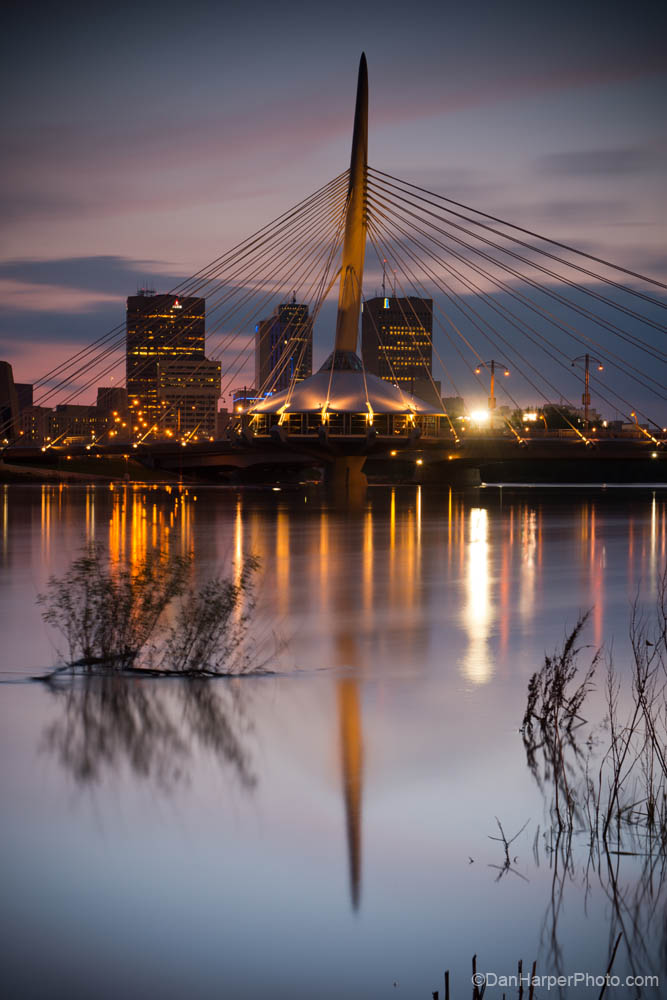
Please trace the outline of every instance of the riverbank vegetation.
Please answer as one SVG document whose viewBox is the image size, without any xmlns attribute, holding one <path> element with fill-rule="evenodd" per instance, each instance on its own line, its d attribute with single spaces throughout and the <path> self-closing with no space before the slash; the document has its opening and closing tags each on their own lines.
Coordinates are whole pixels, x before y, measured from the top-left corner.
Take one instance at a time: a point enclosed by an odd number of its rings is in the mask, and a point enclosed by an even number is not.
<svg viewBox="0 0 667 1000">
<path fill-rule="evenodd" d="M 635 600 L 630 617 L 631 670 L 622 674 L 615 669 L 611 652 L 597 649 L 584 667 L 582 637 L 588 616 L 581 617 L 559 651 L 545 658 L 544 666 L 529 681 L 522 733 L 528 766 L 545 796 L 546 822 L 542 830 L 538 827 L 533 843 L 533 856 L 539 866 L 541 852 L 551 871 L 551 894 L 544 920 L 543 937 L 548 968 L 563 971 L 563 955 L 559 940 L 559 926 L 569 882 L 582 882 L 588 895 L 597 884 L 608 901 L 610 943 L 622 939 L 628 965 L 634 975 L 655 971 L 656 956 L 667 968 L 667 573 L 659 580 L 657 600 L 652 611 L 646 612 Z M 593 713 L 594 676 L 603 664 L 603 719 L 589 721 L 583 716 Z"/>
<path fill-rule="evenodd" d="M 542 787 L 551 786 L 550 816 L 557 830 L 570 830 L 584 823 L 592 839 L 605 841 L 632 833 L 648 837 L 652 848 L 667 853 L 667 573 L 660 580 L 654 615 L 641 610 L 637 600 L 633 605 L 630 622 L 631 676 L 629 681 L 616 672 L 611 655 L 598 649 L 582 673 L 580 666 L 582 633 L 588 616 L 581 616 L 559 652 L 546 656 L 542 669 L 529 679 L 527 705 L 521 730 L 530 770 Z M 589 724 L 582 714 L 593 685 L 593 679 L 602 659 L 606 659 L 605 695 L 606 717 L 597 724 Z"/>
<path fill-rule="evenodd" d="M 116 672 L 203 677 L 236 675 L 261 669 L 250 653 L 248 629 L 255 607 L 254 584 L 260 560 L 249 555 L 231 576 L 218 575 L 196 582 L 192 557 L 151 552 L 130 565 L 113 561 L 98 543 L 86 547 L 62 576 L 49 579 L 46 591 L 38 596 L 44 621 L 59 632 L 66 645 L 59 655 L 64 664 L 59 671 Z"/>
</svg>

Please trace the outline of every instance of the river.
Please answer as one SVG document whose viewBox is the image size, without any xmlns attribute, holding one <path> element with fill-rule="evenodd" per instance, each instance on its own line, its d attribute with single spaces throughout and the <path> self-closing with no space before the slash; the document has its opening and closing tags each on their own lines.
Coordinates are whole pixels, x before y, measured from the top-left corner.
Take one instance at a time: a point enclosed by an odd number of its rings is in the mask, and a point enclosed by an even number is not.
<svg viewBox="0 0 667 1000">
<path fill-rule="evenodd" d="M 611 651 L 618 674 L 629 673 L 629 608 L 636 597 L 650 610 L 666 560 L 667 494 L 664 489 L 539 489 L 493 486 L 467 491 L 376 485 L 354 504 L 337 504 L 313 487 L 275 490 L 158 486 L 4 486 L 0 492 L 0 594 L 2 613 L 0 764 L 4 810 L 2 845 L 2 964 L 11 997 L 311 998 L 431 998 L 449 968 L 455 997 L 470 995 L 470 958 L 476 952 L 478 968 L 498 976 L 515 974 L 518 958 L 542 974 L 605 973 L 616 928 L 608 883 L 577 854 L 561 878 L 544 795 L 528 769 L 520 730 L 529 678 L 585 611 L 591 610 L 584 641 Z M 93 540 L 114 560 L 136 560 L 152 548 L 193 555 L 196 576 L 235 572 L 245 554 L 261 559 L 252 628 L 257 656 L 272 672 L 229 681 L 131 680 L 110 692 L 94 679 L 47 686 L 29 680 L 57 664 L 57 636 L 42 620 L 36 597 Z M 666 976 L 662 884 L 637 910 L 647 926 L 631 951 L 622 943 L 613 970 Z M 629 895 L 642 891 L 642 864 L 629 857 L 618 878 Z M 603 665 L 589 711 L 603 718 Z M 496 816 L 508 839 L 520 830 L 507 868 Z M 599 996 L 599 988 L 572 986 L 565 996 Z M 490 981 L 487 997 L 517 994 Z"/>
</svg>

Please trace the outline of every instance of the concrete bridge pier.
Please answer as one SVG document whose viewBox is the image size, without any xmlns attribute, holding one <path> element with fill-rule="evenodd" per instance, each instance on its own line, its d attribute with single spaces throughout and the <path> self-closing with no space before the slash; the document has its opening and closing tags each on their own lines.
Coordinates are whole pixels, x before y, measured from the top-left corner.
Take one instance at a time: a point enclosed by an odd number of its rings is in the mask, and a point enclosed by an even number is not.
<svg viewBox="0 0 667 1000">
<path fill-rule="evenodd" d="M 465 466 L 456 461 L 435 461 L 431 462 L 425 461 L 423 465 L 415 467 L 415 481 L 421 484 L 433 484 L 448 485 L 460 488 L 477 487 L 481 484 L 480 470 L 477 466 Z"/>
<path fill-rule="evenodd" d="M 365 455 L 359 456 L 337 456 L 324 466 L 324 484 L 338 495 L 357 496 L 365 494 L 367 483 L 367 478 L 363 471 L 363 467 L 366 460 Z"/>
</svg>

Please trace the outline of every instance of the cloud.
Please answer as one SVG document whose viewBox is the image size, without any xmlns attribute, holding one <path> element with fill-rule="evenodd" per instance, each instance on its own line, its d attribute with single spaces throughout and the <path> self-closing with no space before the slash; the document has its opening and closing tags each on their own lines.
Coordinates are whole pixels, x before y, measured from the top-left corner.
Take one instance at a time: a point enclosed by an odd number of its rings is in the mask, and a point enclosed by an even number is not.
<svg viewBox="0 0 667 1000">
<path fill-rule="evenodd" d="M 611 220 L 617 222 L 619 215 L 628 208 L 627 203 L 615 200 L 575 200 L 560 199 L 541 202 L 537 210 L 542 217 L 550 221 L 579 222 L 595 222 Z"/>
<path fill-rule="evenodd" d="M 665 284 L 667 283 L 667 253 L 661 249 L 652 250 L 645 247 L 636 247 L 632 256 L 632 266 L 641 273 L 646 275 Z M 667 315 L 667 300 L 664 307 L 666 311 L 658 318 L 664 323 Z M 652 296 L 656 297 L 656 288 L 649 289 Z M 665 295 L 658 292 L 657 297 L 665 299 Z"/>
<path fill-rule="evenodd" d="M 35 284 L 0 278 L 0 298 L 5 309 L 24 310 L 48 313 L 55 311 L 74 313 L 89 312 L 105 302 L 118 301 L 118 296 L 95 292 L 84 291 L 48 284 Z"/>
<path fill-rule="evenodd" d="M 549 154 L 540 158 L 537 162 L 539 172 L 557 176 L 574 177 L 605 176 L 613 177 L 632 176 L 647 172 L 656 167 L 659 161 L 656 150 L 649 147 L 629 146 L 603 149 L 592 149 Z"/>
<path fill-rule="evenodd" d="M 58 311 L 54 309 L 46 313 L 40 310 L 4 309 L 0 321 L 0 357 L 10 360 L 19 353 L 23 356 L 34 352 L 38 354 L 43 344 L 62 345 L 61 360 L 68 358 L 67 345 L 76 344 L 78 348 L 95 340 L 100 336 L 124 323 L 125 311 L 123 302 L 107 300 L 88 310 L 74 311 Z M 35 367 L 38 375 L 42 369 L 37 360 Z"/>
<path fill-rule="evenodd" d="M 507 189 L 507 183 L 494 178 L 492 174 L 469 167 L 424 167 L 416 158 L 414 162 L 396 168 L 399 174 L 409 178 L 409 183 L 447 198 L 473 203 L 485 200 L 487 204 L 491 202 L 500 202 Z M 382 188 L 386 185 L 396 183 L 389 177 L 377 176 L 370 180 Z M 402 192 L 398 192 L 390 186 L 383 194 L 391 199 Z M 407 191 L 411 197 L 421 192 L 414 192 L 408 186 Z"/>
<path fill-rule="evenodd" d="M 66 290 L 74 303 L 72 307 L 77 313 L 98 303 L 123 298 L 148 284 L 159 286 L 157 290 L 166 290 L 179 282 L 183 277 L 172 272 L 168 263 L 154 260 L 136 260 L 115 255 L 95 255 L 54 259 L 13 259 L 0 261 L 0 281 L 4 294 L 10 294 L 10 300 L 2 299 L 10 308 L 60 311 L 60 304 L 53 300 L 49 308 L 49 295 L 58 295 L 61 299 Z"/>
<path fill-rule="evenodd" d="M 293 171 L 295 148 L 302 166 L 314 163 L 322 152 L 336 151 L 332 171 L 346 167 L 350 125 L 349 95 L 333 90 L 330 97 L 319 92 L 299 93 L 285 126 L 285 92 L 266 93 L 260 106 L 249 108 L 205 103 L 186 118 L 156 110 L 148 120 L 128 116 L 84 117 L 75 123 L 57 120 L 34 127 L 33 123 L 14 123 L 4 151 L 2 212 L 5 223 L 39 219 L 60 221 L 90 215 L 97 217 L 223 203 L 235 198 L 253 198 L 281 190 L 281 176 Z M 372 109 L 372 128 L 396 127 L 402 124 L 521 99 L 533 99 L 539 94 L 631 80 L 651 72 L 652 66 L 629 65 L 529 70 L 475 80 L 443 81 L 434 68 L 428 79 L 397 92 L 395 87 L 378 85 Z M 454 185 L 460 197 L 481 193 L 468 191 L 463 177 Z M 549 169 L 564 170 L 557 160 Z"/>
</svg>

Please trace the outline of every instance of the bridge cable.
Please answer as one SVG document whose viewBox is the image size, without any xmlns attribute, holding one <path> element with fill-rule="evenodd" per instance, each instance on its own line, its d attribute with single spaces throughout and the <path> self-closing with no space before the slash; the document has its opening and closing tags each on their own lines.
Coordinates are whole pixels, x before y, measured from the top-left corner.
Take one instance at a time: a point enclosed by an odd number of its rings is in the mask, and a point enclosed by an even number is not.
<svg viewBox="0 0 667 1000">
<path fill-rule="evenodd" d="M 571 333 L 571 328 L 564 327 L 552 314 L 546 311 L 541 307 L 534 303 L 529 299 L 521 293 L 514 293 L 508 286 L 503 283 L 498 279 L 489 274 L 489 272 L 484 269 L 482 269 L 468 261 L 463 261 L 474 270 L 478 271 L 478 273 L 481 273 L 495 284 L 500 286 L 505 290 L 514 298 L 520 297 L 525 303 L 528 303 L 528 308 L 535 312 L 535 311 L 539 310 L 542 315 L 547 317 L 548 321 L 564 332 L 568 335 L 573 337 L 576 341 L 578 338 L 580 343 L 582 342 L 580 338 L 575 335 Z M 642 380 L 631 374 L 630 372 L 626 371 L 625 373 L 654 394 L 660 396 L 663 398 L 661 393 L 657 393 L 655 389 Z M 444 267 L 449 270 L 453 273 L 465 284 L 469 287 L 468 279 L 464 278 L 461 273 L 452 268 L 445 265 L 443 261 L 441 260 L 438 262 Z M 457 253 L 450 248 L 446 247 L 433 237 L 427 234 L 423 234 L 430 240 L 440 246 L 444 249 L 448 250 L 452 255 L 461 259 Z M 487 301 L 497 312 L 499 308 L 510 313 L 510 315 L 514 315 L 506 307 L 502 306 L 498 303 L 496 308 L 487 297 Z M 526 326 L 533 331 L 536 335 L 541 337 L 541 335 L 531 327 L 526 324 L 524 320 L 518 320 L 521 324 Z M 631 406 L 620 394 L 614 393 L 626 405 Z M 414 237 L 407 233 L 399 226 L 400 231 L 404 232 L 406 236 L 407 234 L 414 242 Z M 606 350 L 603 346 L 602 348 L 606 352 L 604 353 L 610 354 L 615 357 L 614 352 L 610 352 L 608 348 Z M 622 364 L 630 368 L 634 367 L 623 360 Z M 474 286 L 476 290 L 479 294 L 483 294 L 478 286 Z M 596 341 L 591 341 L 597 346 L 601 346 L 603 345 L 598 345 Z M 392 219 L 392 223 L 396 225 L 395 219 Z M 591 342 L 590 337 L 585 339 Z M 650 421 L 650 422 L 654 423 L 656 422 L 651 420 L 647 417 Z M 426 249 L 423 246 L 422 249 Z M 645 376 L 648 378 L 650 376 Z"/>
<path fill-rule="evenodd" d="M 567 244 L 552 239 L 461 203 L 429 190 L 369 166 L 370 172 L 397 182 L 407 188 L 413 188 L 447 203 L 451 204 L 534 238 L 605 266 L 665 290 L 667 290 L 667 284 L 609 261 Z M 603 282 L 623 289 L 635 296 L 663 308 L 667 308 L 667 304 L 628 287 L 620 285 L 598 273 L 589 271 L 571 262 L 570 266 Z M 561 258 L 533 245 L 515 239 L 515 241 L 543 255 L 562 262 Z M 505 235 L 473 219 L 465 218 L 481 228 L 489 229 L 499 235 Z M 457 214 L 448 209 L 453 214 Z"/>
<path fill-rule="evenodd" d="M 598 318 L 587 310 L 583 311 L 563 297 L 538 285 L 526 276 L 514 270 L 495 258 L 490 257 L 477 249 L 451 235 L 433 227 L 439 232 L 460 243 L 481 256 L 485 259 L 529 284 L 538 291 L 551 297 L 581 314 L 597 322 Z M 603 320 L 599 320 L 599 324 L 615 333 L 633 346 L 645 351 L 658 360 L 663 360 L 652 348 L 647 347 L 631 335 L 608 324 Z M 450 247 L 443 244 L 433 236 L 418 227 L 414 227 L 427 238 L 462 262 L 466 266 L 479 272 L 479 268 L 467 258 Z M 593 338 L 589 337 L 570 325 L 566 324 L 567 329 L 561 325 L 562 330 L 581 342 L 586 341 L 594 343 L 598 347 L 603 347 Z M 484 271 L 485 276 L 489 277 L 494 283 L 499 284 L 513 297 L 520 296 L 526 302 L 536 304 L 516 289 L 515 292 L 505 284 L 494 278 L 486 271 Z M 658 382 L 637 369 L 624 359 L 620 359 L 625 367 L 654 382 L 659 388 L 663 388 L 663 384 Z M 608 347 L 604 348 L 608 355 L 618 358 L 617 354 Z M 543 314 L 549 316 L 553 322 L 553 314 L 546 312 L 542 307 L 537 306 Z M 650 388 L 640 379 L 636 379 L 646 388 Z M 433 224 L 426 221 L 427 225 L 433 226 Z M 386 204 L 383 199 L 381 203 Z"/>
</svg>

